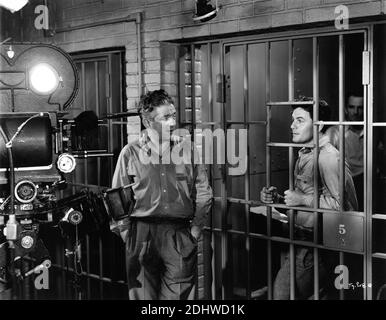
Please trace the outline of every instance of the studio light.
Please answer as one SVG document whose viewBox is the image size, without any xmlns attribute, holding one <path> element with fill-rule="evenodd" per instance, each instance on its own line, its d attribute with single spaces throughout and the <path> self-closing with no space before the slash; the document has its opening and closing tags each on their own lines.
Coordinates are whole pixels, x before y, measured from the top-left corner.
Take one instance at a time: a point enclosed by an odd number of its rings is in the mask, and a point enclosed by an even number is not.
<svg viewBox="0 0 386 320">
<path fill-rule="evenodd" d="M 46 95 L 50 94 L 56 90 L 59 84 L 60 78 L 57 72 L 53 67 L 46 63 L 41 63 L 31 68 L 29 75 L 29 79 L 32 90 L 37 94 Z"/>
<path fill-rule="evenodd" d="M 0 0 L 0 7 L 3 7 L 9 10 L 13 13 L 18 11 L 24 7 L 28 2 L 28 0 Z"/>
<path fill-rule="evenodd" d="M 215 8 L 214 6 L 210 4 L 210 0 L 196 0 L 196 10 L 195 15 L 193 18 L 194 21 L 198 21 L 205 22 L 210 20 L 216 17 L 217 13 L 219 10 L 217 3 L 217 0 L 216 1 Z"/>
</svg>

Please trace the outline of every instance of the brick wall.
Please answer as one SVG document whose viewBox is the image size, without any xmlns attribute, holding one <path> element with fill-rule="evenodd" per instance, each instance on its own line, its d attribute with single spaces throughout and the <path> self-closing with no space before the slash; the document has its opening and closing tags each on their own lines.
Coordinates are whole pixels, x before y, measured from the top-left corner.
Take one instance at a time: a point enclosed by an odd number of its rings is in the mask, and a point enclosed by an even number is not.
<svg viewBox="0 0 386 320">
<path fill-rule="evenodd" d="M 119 18 L 138 12 L 142 12 L 143 21 L 141 26 L 143 83 L 147 91 L 162 87 L 168 90 L 175 96 L 177 92 L 176 82 L 178 78 L 176 74 L 176 65 L 169 59 L 176 54 L 175 48 L 167 49 L 159 42 L 206 36 L 220 36 L 225 34 L 266 29 L 334 20 L 334 8 L 341 3 L 347 5 L 351 18 L 383 15 L 386 5 L 386 0 L 352 0 L 348 1 L 334 0 L 218 0 L 221 9 L 213 20 L 204 23 L 192 21 L 195 0 L 49 0 L 51 25 L 54 29 Z M 43 31 L 33 28 L 35 16 L 34 9 L 38 4 L 42 4 L 44 0 L 31 0 L 29 5 L 19 13 L 11 14 L 5 12 L 6 22 L 3 17 L 2 39 L 10 35 L 15 39 L 27 41 L 43 41 L 55 43 L 69 52 L 115 47 L 126 47 L 127 77 L 127 107 L 132 108 L 139 97 L 137 67 L 137 40 L 134 22 L 113 24 L 97 27 L 57 33 L 54 37 L 44 37 Z M 9 30 L 8 26 L 15 25 L 15 19 L 23 24 L 22 32 L 13 28 Z M 166 54 L 165 60 L 162 54 Z"/>
</svg>

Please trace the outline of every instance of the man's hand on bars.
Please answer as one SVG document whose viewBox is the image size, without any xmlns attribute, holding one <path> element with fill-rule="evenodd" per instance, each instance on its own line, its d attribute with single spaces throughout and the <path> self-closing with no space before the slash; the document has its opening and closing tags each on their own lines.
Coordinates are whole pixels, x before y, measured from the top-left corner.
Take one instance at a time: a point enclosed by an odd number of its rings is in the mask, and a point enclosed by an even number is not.
<svg viewBox="0 0 386 320">
<path fill-rule="evenodd" d="M 293 190 L 286 190 L 284 193 L 284 203 L 288 206 L 303 206 L 305 205 L 305 201 L 304 200 L 305 194 L 301 192 Z"/>
<path fill-rule="evenodd" d="M 272 186 L 268 188 L 264 186 L 260 193 L 260 198 L 261 202 L 266 203 L 272 203 L 277 202 L 278 198 L 278 195 L 277 188 Z"/>
</svg>

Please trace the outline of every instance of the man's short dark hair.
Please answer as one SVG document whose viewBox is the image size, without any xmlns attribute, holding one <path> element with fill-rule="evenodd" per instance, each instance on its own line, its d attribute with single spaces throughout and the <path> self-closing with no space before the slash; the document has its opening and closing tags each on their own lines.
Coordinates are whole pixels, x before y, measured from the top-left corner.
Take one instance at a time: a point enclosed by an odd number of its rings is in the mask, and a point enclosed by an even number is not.
<svg viewBox="0 0 386 320">
<path fill-rule="evenodd" d="M 165 90 L 161 89 L 160 90 L 156 90 L 147 92 L 146 94 L 141 96 L 138 107 L 138 111 L 142 116 L 143 117 L 147 117 L 154 109 L 155 108 L 165 104 L 174 104 L 173 100 Z"/>
<path fill-rule="evenodd" d="M 320 99 L 319 102 L 319 120 L 322 121 L 329 121 L 331 116 L 331 112 L 330 108 L 328 104 L 325 100 Z M 313 112 L 314 104 L 312 103 L 313 99 L 314 98 L 310 97 L 300 96 L 299 99 L 294 100 L 297 101 L 304 102 L 308 101 L 312 102 L 310 104 L 302 105 L 292 105 L 292 109 L 294 110 L 299 107 L 303 108 L 306 111 L 310 113 L 310 116 L 312 120 L 313 118 Z"/>
<path fill-rule="evenodd" d="M 329 121 L 331 116 L 331 111 L 330 107 L 326 101 L 321 99 L 319 99 L 319 121 Z M 292 105 L 292 109 L 294 110 L 299 107 L 303 109 L 308 112 L 309 112 L 311 119 L 313 119 L 313 112 L 314 104 L 312 103 L 313 99 L 312 97 L 300 96 L 299 99 L 294 100 L 303 102 L 306 101 L 310 101 L 311 103 L 310 104 L 302 105 Z M 324 126 L 321 132 L 325 132 L 329 126 Z"/>
</svg>

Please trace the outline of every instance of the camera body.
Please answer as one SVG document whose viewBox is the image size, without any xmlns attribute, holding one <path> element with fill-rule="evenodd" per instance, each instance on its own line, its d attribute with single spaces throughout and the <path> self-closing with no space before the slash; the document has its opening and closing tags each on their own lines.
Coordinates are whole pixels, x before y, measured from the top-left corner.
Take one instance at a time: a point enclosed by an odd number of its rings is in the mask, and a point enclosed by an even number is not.
<svg viewBox="0 0 386 320">
<path fill-rule="evenodd" d="M 68 108 L 74 100 L 78 92 L 79 78 L 75 64 L 69 55 L 59 48 L 49 44 L 14 43 L 10 45 L 4 44 L 0 46 L 0 55 L 3 62 L 0 67 L 0 123 L 3 133 L 0 138 L 0 243 L 6 240 L 12 240 L 17 253 L 22 256 L 35 249 L 38 242 L 39 225 L 43 223 L 57 223 L 66 213 L 57 211 L 58 191 L 66 188 L 66 176 L 76 168 L 76 158 L 72 153 L 77 132 L 74 128 L 75 120 L 66 118 Z"/>
</svg>

